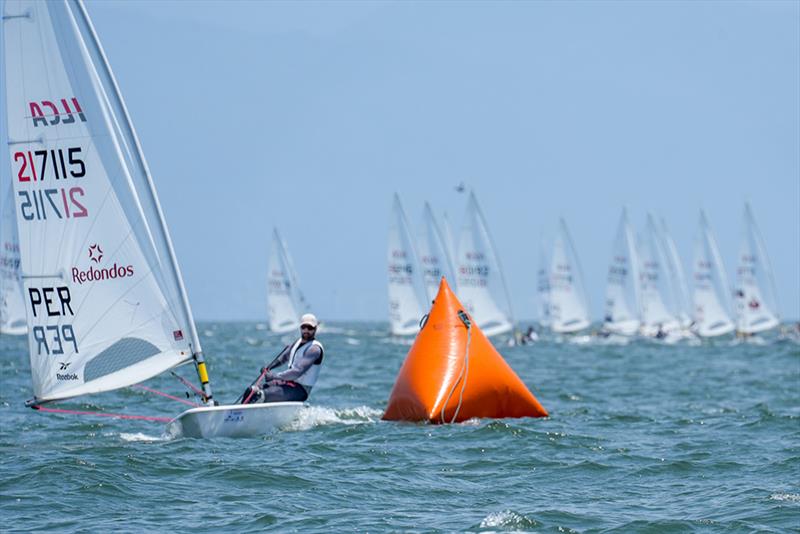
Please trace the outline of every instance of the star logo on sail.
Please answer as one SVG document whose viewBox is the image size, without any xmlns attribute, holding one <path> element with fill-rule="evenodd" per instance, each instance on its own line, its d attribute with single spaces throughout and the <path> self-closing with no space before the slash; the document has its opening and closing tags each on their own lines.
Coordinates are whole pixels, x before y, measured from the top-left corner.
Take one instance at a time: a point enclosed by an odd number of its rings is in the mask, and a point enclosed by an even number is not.
<svg viewBox="0 0 800 534">
<path fill-rule="evenodd" d="M 102 260 L 103 254 L 102 250 L 98 244 L 94 244 L 89 247 L 89 256 L 91 261 L 98 263 Z"/>
</svg>

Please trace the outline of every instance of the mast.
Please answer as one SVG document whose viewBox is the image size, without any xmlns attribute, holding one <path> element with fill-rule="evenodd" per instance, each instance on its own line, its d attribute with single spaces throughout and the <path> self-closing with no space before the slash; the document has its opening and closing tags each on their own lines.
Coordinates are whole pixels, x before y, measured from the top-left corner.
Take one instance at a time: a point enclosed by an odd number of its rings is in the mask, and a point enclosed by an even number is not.
<svg viewBox="0 0 800 534">
<path fill-rule="evenodd" d="M 166 242 L 172 274 L 177 282 L 182 307 L 187 319 L 192 343 L 191 347 L 197 373 L 202 386 L 206 403 L 212 403 L 213 395 L 202 349 L 180 269 L 179 269 L 174 249 L 159 200 L 156 194 L 151 174 L 143 153 L 142 148 L 116 80 L 108 62 L 106 55 L 86 10 L 82 0 L 74 0 L 88 29 L 94 45 L 102 59 L 105 72 L 111 83 L 117 100 L 125 118 L 125 125 L 119 125 L 128 129 L 135 146 L 138 158 L 133 158 L 140 167 L 146 179 L 148 193 L 157 213 L 158 224 Z"/>
</svg>

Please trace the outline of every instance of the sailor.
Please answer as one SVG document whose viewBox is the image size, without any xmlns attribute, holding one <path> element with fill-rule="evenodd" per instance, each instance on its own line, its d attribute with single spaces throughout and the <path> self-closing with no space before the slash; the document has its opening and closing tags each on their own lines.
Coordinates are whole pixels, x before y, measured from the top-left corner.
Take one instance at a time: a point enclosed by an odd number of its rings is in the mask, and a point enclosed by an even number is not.
<svg viewBox="0 0 800 534">
<path fill-rule="evenodd" d="M 291 401 L 306 401 L 318 377 L 323 359 L 324 349 L 322 344 L 314 338 L 319 323 L 316 317 L 311 313 L 301 316 L 300 333 L 300 338 L 285 347 L 281 353 L 268 365 L 261 370 L 264 380 L 261 385 L 252 385 L 244 395 L 244 402 L 251 403 L 261 403 Z M 270 370 L 288 362 L 287 370 L 272 374 Z"/>
</svg>

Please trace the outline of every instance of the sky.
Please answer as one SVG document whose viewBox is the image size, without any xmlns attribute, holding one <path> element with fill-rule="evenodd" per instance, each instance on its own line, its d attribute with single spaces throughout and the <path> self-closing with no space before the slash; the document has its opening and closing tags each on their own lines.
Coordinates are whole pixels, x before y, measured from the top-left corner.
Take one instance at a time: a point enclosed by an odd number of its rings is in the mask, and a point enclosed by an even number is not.
<svg viewBox="0 0 800 534">
<path fill-rule="evenodd" d="M 750 201 L 773 265 L 782 317 L 800 319 L 800 1 L 662 2 L 290 2 L 88 1 L 87 7 L 128 106 L 156 184 L 197 320 L 265 320 L 266 269 L 272 227 L 278 226 L 291 252 L 303 291 L 321 320 L 387 320 L 386 250 L 392 195 L 397 192 L 413 225 L 420 226 L 424 201 L 459 227 L 468 196 L 454 189 L 461 182 L 475 191 L 493 235 L 509 286 L 515 317 L 535 318 L 539 242 L 551 243 L 560 216 L 567 221 L 583 267 L 592 316 L 600 320 L 615 229 L 623 206 L 640 232 L 648 212 L 666 218 L 688 273 L 701 207 L 707 213 L 732 282 L 741 233 L 744 201 Z"/>
</svg>

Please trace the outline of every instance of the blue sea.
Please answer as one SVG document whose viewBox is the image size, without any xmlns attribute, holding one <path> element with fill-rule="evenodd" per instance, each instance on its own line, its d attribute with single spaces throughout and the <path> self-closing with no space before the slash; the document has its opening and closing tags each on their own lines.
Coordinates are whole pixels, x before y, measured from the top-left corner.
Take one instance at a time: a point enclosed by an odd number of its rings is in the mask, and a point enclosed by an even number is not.
<svg viewBox="0 0 800 534">
<path fill-rule="evenodd" d="M 388 338 L 385 323 L 328 324 L 318 337 L 327 347 L 321 378 L 300 418 L 287 430 L 252 439 L 167 439 L 163 423 L 38 413 L 23 406 L 31 394 L 26 339 L 0 335 L 0 515 L 3 532 L 257 532 L 384 532 L 800 532 L 800 344 L 780 338 L 754 344 L 722 340 L 713 343 L 664 345 L 646 341 L 579 343 L 553 340 L 499 350 L 550 413 L 546 419 L 474 420 L 453 426 L 380 421 L 388 396 L 409 346 Z M 201 323 L 199 327 L 217 399 L 231 402 L 290 338 L 273 335 L 258 323 Z M 186 406 L 140 389 L 129 388 L 60 404 L 64 408 L 172 417 Z M 167 373 L 148 382 L 146 386 L 180 396 L 185 388 Z M 191 365 L 179 370 L 193 379 Z"/>
</svg>

